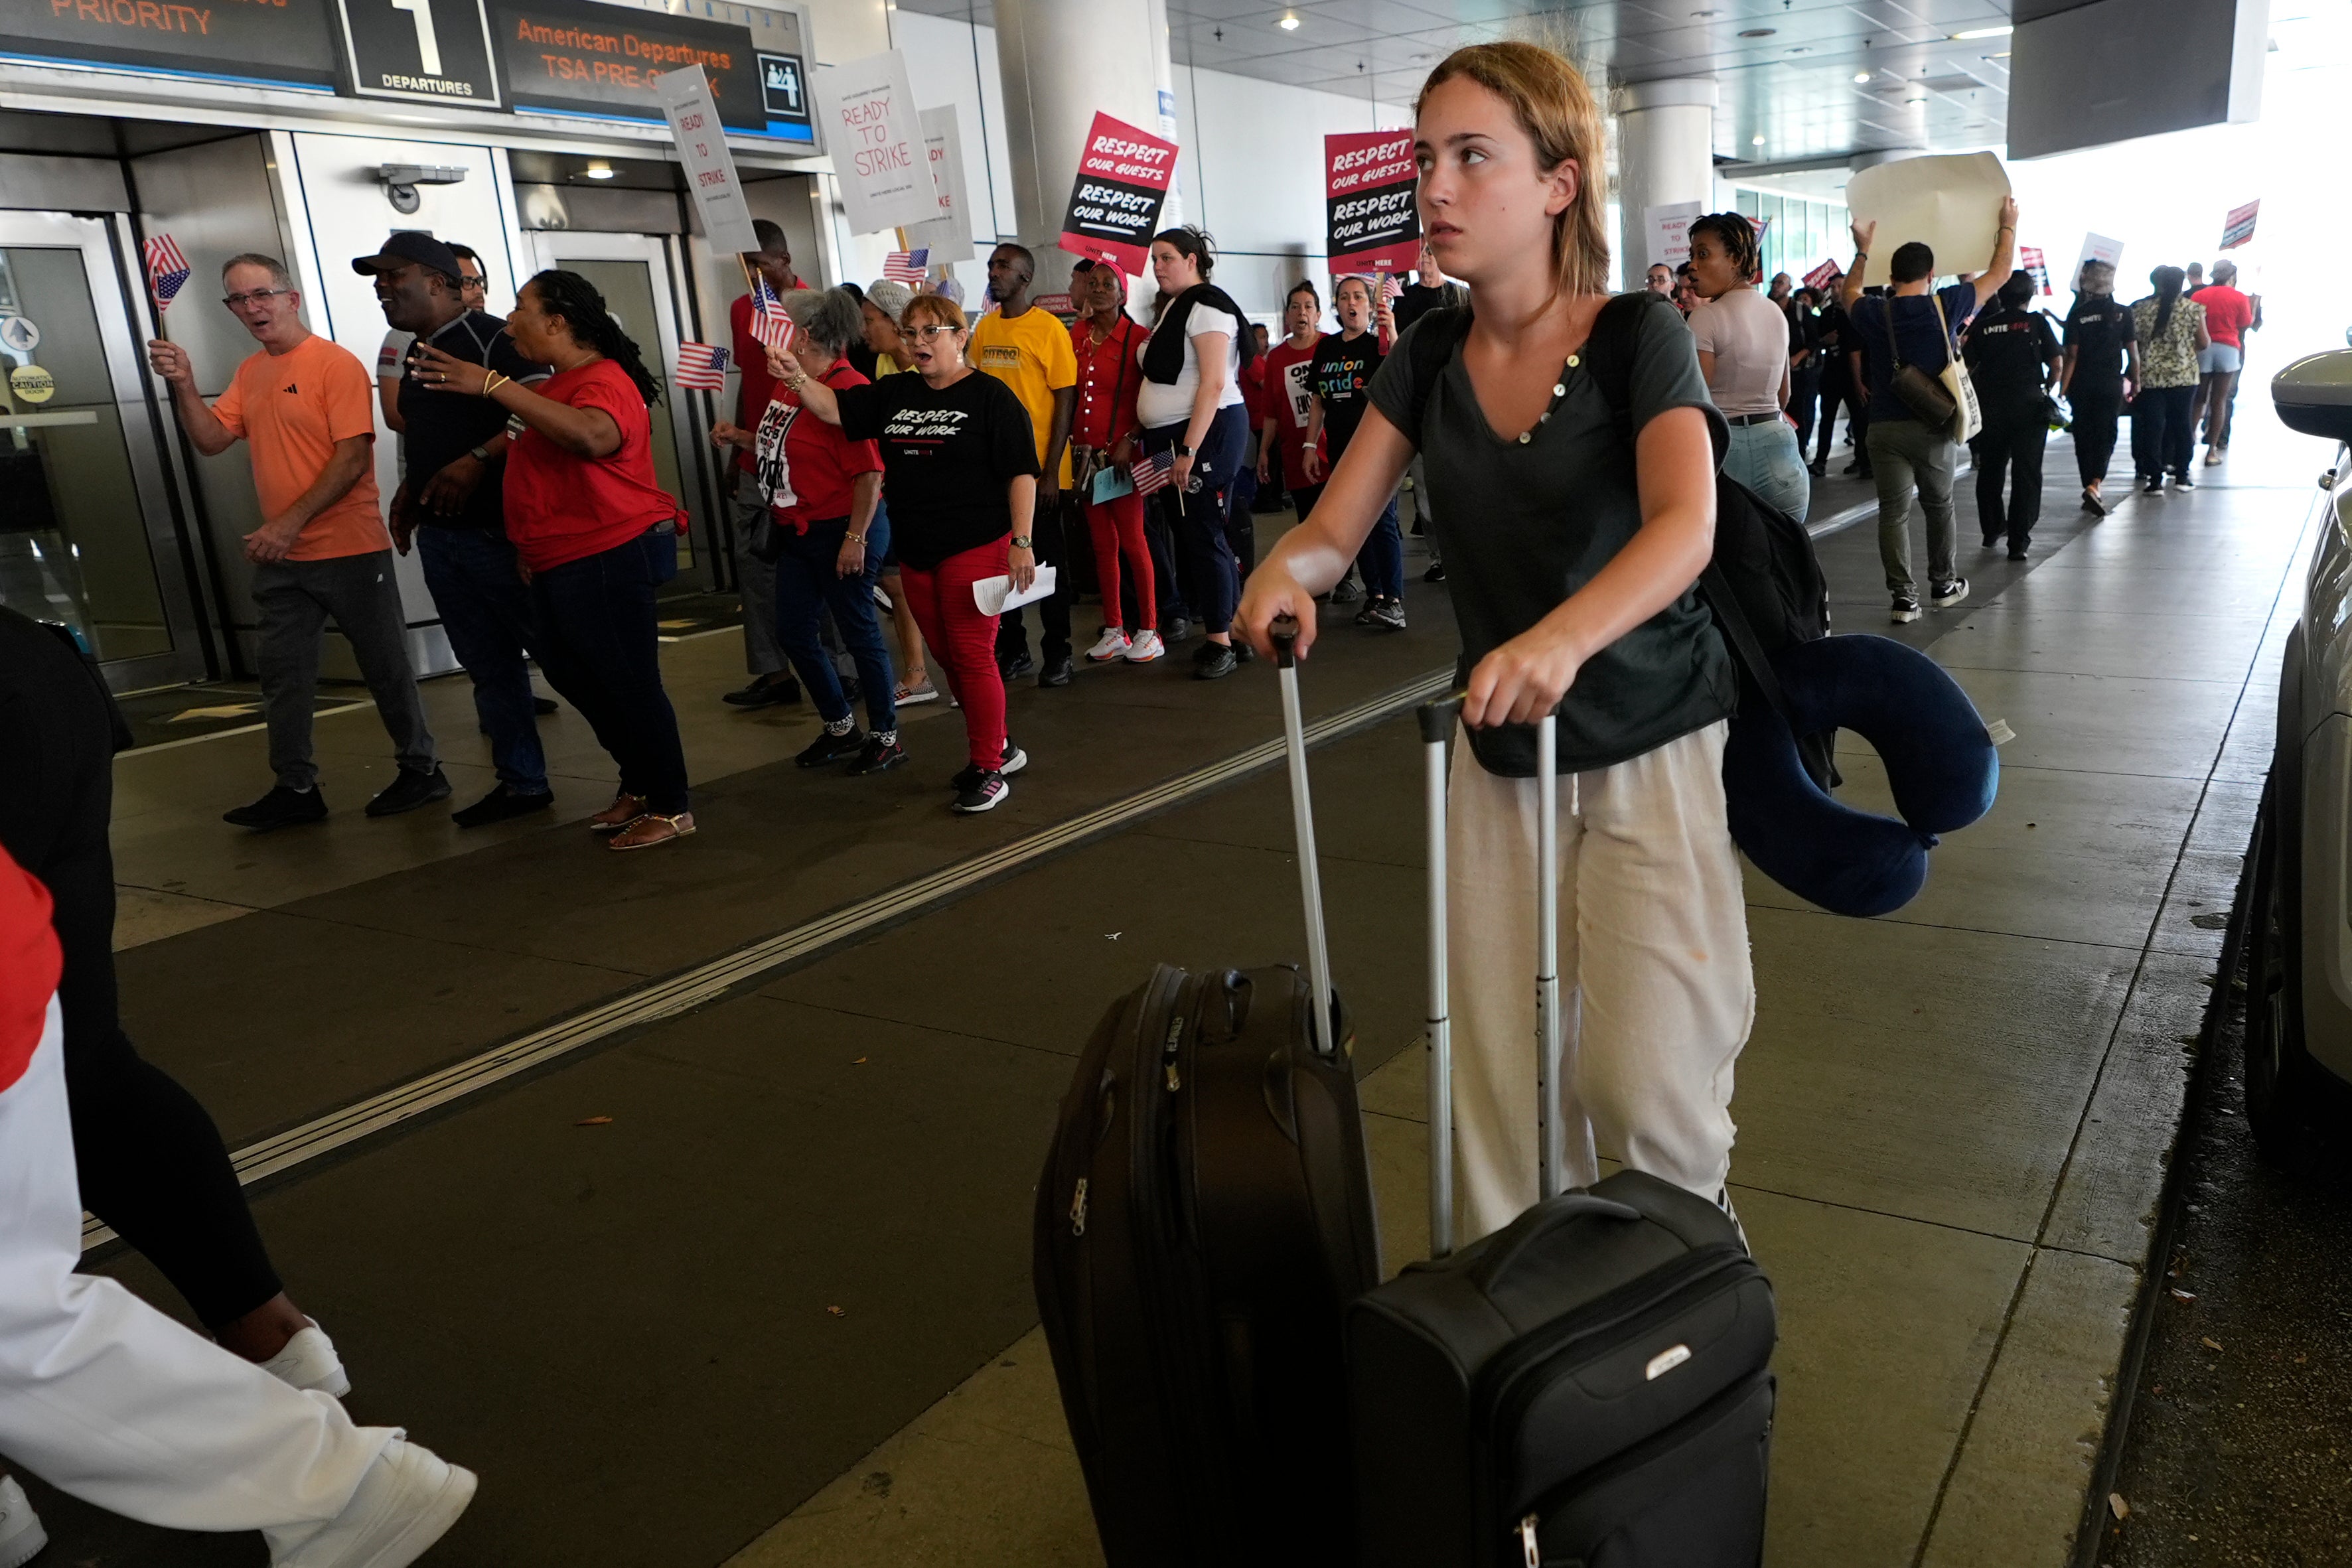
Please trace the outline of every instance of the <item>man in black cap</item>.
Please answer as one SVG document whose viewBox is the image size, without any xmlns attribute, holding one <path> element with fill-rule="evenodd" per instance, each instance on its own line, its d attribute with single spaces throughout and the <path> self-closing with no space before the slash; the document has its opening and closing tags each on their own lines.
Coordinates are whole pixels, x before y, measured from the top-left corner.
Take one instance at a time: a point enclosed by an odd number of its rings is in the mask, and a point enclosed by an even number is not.
<svg viewBox="0 0 2352 1568">
<path fill-rule="evenodd" d="M 526 661 L 533 635 L 530 595 L 503 530 L 502 480 L 509 438 L 505 413 L 490 399 L 446 397 L 421 386 L 407 371 L 415 348 L 403 360 L 397 402 L 405 442 L 406 474 L 390 506 L 394 545 L 404 555 L 414 540 L 453 652 L 473 679 L 478 717 L 489 737 L 499 782 L 488 795 L 452 814 L 459 827 L 483 825 L 548 809 L 552 804 Z M 545 379 L 549 368 L 525 361 L 498 318 L 467 306 L 459 259 L 447 244 L 423 232 L 394 232 L 377 254 L 353 259 L 354 271 L 372 277 L 388 324 L 452 356 L 527 383 Z"/>
</svg>

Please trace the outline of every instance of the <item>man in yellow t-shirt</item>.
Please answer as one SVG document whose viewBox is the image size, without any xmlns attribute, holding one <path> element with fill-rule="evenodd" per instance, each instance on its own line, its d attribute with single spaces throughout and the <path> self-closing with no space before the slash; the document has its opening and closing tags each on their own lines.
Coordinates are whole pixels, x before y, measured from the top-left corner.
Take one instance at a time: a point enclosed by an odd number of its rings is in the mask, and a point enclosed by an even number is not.
<svg viewBox="0 0 2352 1568">
<path fill-rule="evenodd" d="M 1073 675 L 1068 612 L 1074 589 L 1066 569 L 1060 487 L 1067 477 L 1066 457 L 1076 395 L 1076 364 L 1067 328 L 1055 316 L 1032 305 L 1029 297 L 1035 267 L 1034 255 L 1023 246 L 1008 243 L 996 246 L 988 264 L 990 288 L 999 308 L 982 318 L 971 335 L 969 358 L 976 367 L 1005 382 L 1030 414 L 1041 469 L 1034 525 L 1038 561 L 1056 568 L 1056 591 L 1039 605 L 1044 630 L 1039 685 L 1066 685 Z M 1002 616 L 997 647 L 1000 668 L 1009 680 L 1038 667 L 1030 658 L 1022 612 L 1014 609 Z"/>
</svg>

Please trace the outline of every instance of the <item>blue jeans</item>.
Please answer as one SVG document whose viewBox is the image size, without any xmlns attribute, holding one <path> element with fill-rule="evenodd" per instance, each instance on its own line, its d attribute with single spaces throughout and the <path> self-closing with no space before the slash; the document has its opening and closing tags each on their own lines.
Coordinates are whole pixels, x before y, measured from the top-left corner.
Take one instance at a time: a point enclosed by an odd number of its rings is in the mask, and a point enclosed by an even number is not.
<svg viewBox="0 0 2352 1568">
<path fill-rule="evenodd" d="M 1764 423 L 1729 427 L 1729 445 L 1722 463 L 1721 473 L 1746 486 L 1756 497 L 1802 524 L 1810 504 L 1810 476 L 1796 434 L 1785 421 L 1777 417 Z"/>
<path fill-rule="evenodd" d="M 1153 495 L 1155 507 L 1166 520 L 1178 555 L 1185 598 L 1192 601 L 1206 633 L 1225 634 L 1239 597 L 1239 581 L 1234 555 L 1224 530 L 1224 493 L 1237 474 L 1247 444 L 1247 414 L 1242 404 L 1220 408 L 1194 457 L 1189 481 L 1181 496 L 1172 484 Z M 1188 425 L 1180 423 L 1143 431 L 1142 446 L 1147 455 L 1167 451 L 1181 438 Z"/>
<path fill-rule="evenodd" d="M 872 591 L 882 556 L 890 548 L 887 517 L 878 510 L 868 528 L 864 571 L 843 577 L 835 566 L 849 523 L 846 517 L 812 521 L 803 534 L 779 524 L 782 551 L 775 564 L 778 643 L 805 687 L 821 718 L 829 725 L 848 717 L 851 710 L 831 658 L 824 652 L 819 631 L 821 614 L 828 609 L 843 643 L 855 662 L 872 729 L 895 730 L 894 674 L 877 620 Z"/>
<path fill-rule="evenodd" d="M 621 789 L 644 800 L 652 812 L 674 816 L 688 810 L 688 772 L 674 710 L 661 682 L 655 589 L 676 574 L 676 533 L 650 530 L 613 549 L 535 573 L 531 586 L 540 632 L 539 661 L 551 685 L 580 711 L 619 768 Z"/>
<path fill-rule="evenodd" d="M 1403 579 L 1403 549 L 1398 501 L 1392 494 L 1356 559 L 1367 595 L 1375 599 L 1393 599 L 1401 601 Z"/>
<path fill-rule="evenodd" d="M 425 575 L 452 650 L 472 681 L 478 718 L 488 734 L 497 778 L 517 794 L 544 794 L 549 789 L 526 660 L 537 640 L 530 591 L 519 574 L 515 551 L 502 536 L 479 529 L 425 524 L 416 529 L 416 545 Z"/>
</svg>

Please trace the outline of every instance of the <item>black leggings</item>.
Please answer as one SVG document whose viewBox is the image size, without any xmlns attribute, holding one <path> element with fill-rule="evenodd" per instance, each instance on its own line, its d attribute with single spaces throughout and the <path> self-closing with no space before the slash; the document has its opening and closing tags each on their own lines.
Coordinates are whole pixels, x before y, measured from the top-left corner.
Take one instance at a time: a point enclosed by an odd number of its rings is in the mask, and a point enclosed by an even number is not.
<svg viewBox="0 0 2352 1568">
<path fill-rule="evenodd" d="M 219 1133 L 202 1105 L 172 1077 L 140 1057 L 120 1025 L 111 948 L 115 889 L 109 839 L 114 718 L 94 673 L 47 631 L 12 612 L 0 610 L 0 844 L 49 889 L 65 965 L 58 992 L 64 1020 L 63 1060 L 83 1205 L 155 1265 L 205 1324 L 215 1330 L 257 1309 L 281 1291 Z"/>
</svg>

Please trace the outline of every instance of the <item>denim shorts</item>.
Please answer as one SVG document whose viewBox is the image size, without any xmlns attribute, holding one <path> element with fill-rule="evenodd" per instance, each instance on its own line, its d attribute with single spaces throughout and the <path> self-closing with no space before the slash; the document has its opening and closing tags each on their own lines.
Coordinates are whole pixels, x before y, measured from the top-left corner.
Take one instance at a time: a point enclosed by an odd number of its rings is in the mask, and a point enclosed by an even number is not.
<svg viewBox="0 0 2352 1568">
<path fill-rule="evenodd" d="M 2199 367 L 2200 374 L 2239 371 L 2242 367 L 2242 360 L 2240 347 L 2216 341 L 2199 352 Z"/>
</svg>

